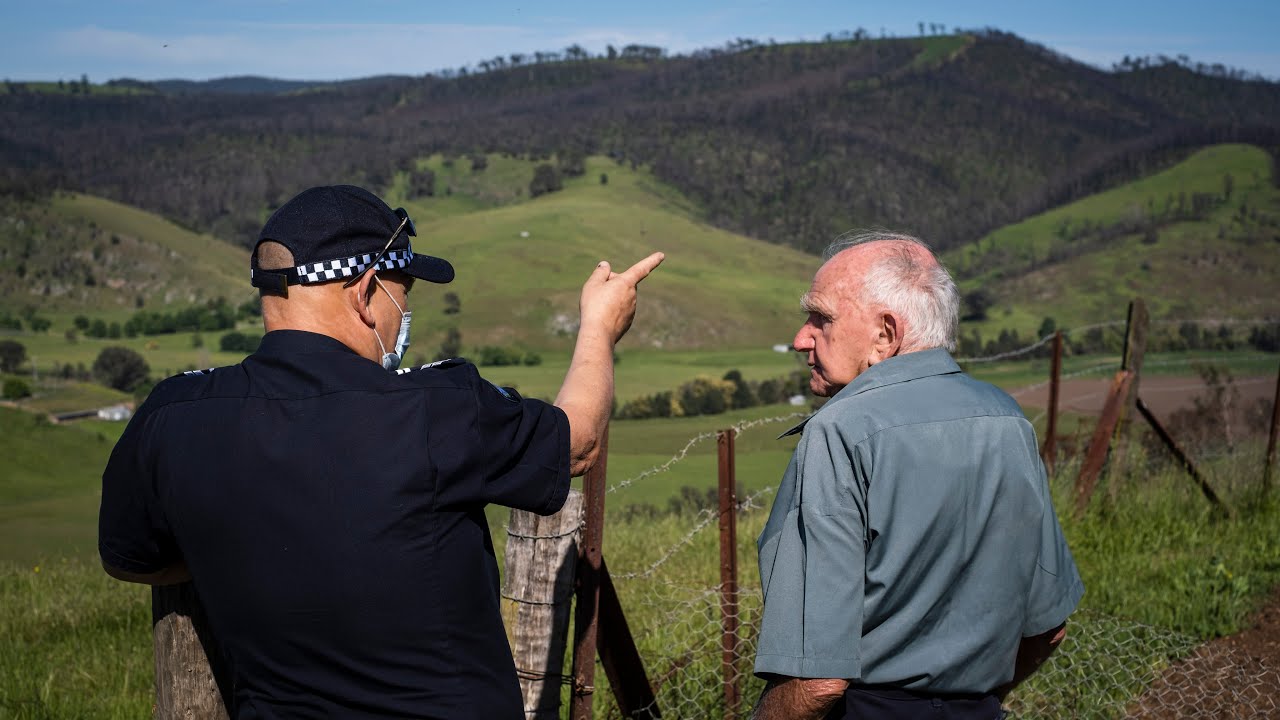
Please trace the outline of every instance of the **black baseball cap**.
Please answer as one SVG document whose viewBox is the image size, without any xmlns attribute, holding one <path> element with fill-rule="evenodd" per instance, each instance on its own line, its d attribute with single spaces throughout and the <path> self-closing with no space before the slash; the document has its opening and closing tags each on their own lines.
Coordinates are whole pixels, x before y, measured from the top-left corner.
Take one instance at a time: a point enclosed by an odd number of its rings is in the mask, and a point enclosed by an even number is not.
<svg viewBox="0 0 1280 720">
<path fill-rule="evenodd" d="M 312 284 L 337 280 L 353 280 L 369 269 L 401 271 L 413 277 L 437 283 L 451 283 L 456 273 L 447 260 L 413 252 L 409 238 L 417 235 L 413 223 L 403 208 L 393 209 L 367 189 L 349 185 L 310 187 L 278 208 L 267 221 L 256 242 L 273 241 L 281 244 L 293 254 L 295 267 L 265 270 L 258 267 L 256 246 L 251 258 L 251 282 L 253 286 L 286 294 L 288 285 Z"/>
</svg>

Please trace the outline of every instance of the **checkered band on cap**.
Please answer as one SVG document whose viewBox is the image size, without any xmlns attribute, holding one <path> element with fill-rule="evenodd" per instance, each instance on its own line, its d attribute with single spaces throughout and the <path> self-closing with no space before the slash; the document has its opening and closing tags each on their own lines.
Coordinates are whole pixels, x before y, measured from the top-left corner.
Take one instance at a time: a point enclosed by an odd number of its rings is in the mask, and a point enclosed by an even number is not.
<svg viewBox="0 0 1280 720">
<path fill-rule="evenodd" d="M 324 282 L 339 279 L 346 279 L 362 273 L 376 257 L 377 253 L 369 253 L 351 257 L 325 261 L 298 266 L 296 270 L 300 283 L 305 284 Z M 390 270 L 403 268 L 409 265 L 413 257 L 412 249 L 408 248 L 389 251 L 377 264 L 374 270 Z"/>
</svg>

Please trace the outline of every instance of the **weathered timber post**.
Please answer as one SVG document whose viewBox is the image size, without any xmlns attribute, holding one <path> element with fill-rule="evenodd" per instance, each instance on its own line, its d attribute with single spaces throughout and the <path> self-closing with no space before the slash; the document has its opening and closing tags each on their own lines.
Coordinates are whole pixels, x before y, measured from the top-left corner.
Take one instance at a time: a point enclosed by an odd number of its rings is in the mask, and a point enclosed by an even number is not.
<svg viewBox="0 0 1280 720">
<path fill-rule="evenodd" d="M 585 516 L 580 545 L 574 628 L 575 636 L 573 659 L 573 687 L 570 712 L 571 720 L 591 720 L 593 713 L 594 682 L 597 645 L 603 529 L 605 500 L 605 485 L 608 443 L 608 426 L 601 437 L 601 445 L 597 461 L 586 474 L 583 481 Z"/>
<path fill-rule="evenodd" d="M 223 720 L 228 718 L 231 683 L 229 670 L 211 633 L 205 613 L 192 583 L 188 582 L 176 585 L 154 586 L 152 590 L 153 616 L 153 638 L 155 658 L 156 688 L 154 719 L 159 720 Z"/>
<path fill-rule="evenodd" d="M 553 516 L 512 509 L 508 527 L 502 595 L 502 613 L 520 682 L 526 718 L 534 720 L 558 720 L 561 700 L 560 688 L 567 645 L 570 614 L 578 554 L 578 541 L 582 520 L 583 496 L 578 490 L 570 490 L 562 509 Z"/>
<path fill-rule="evenodd" d="M 1280 372 L 1278 372 L 1269 437 L 1266 454 L 1263 482 L 1263 490 L 1264 494 L 1269 492 L 1276 466 L 1277 436 L 1280 429 Z"/>
<path fill-rule="evenodd" d="M 1115 445 L 1113 457 L 1113 468 L 1125 468 L 1130 442 L 1137 439 L 1133 421 L 1138 417 L 1137 402 L 1147 339 L 1149 319 L 1145 304 L 1141 298 L 1134 298 L 1129 305 L 1125 340 L 1122 363 L 1122 369 L 1130 373 L 1131 379 L 1126 396 L 1123 399 L 1115 435 Z"/>
<path fill-rule="evenodd" d="M 1047 427 L 1041 453 L 1042 459 L 1049 474 L 1053 473 L 1056 457 L 1057 422 L 1063 345 L 1063 334 L 1060 330 L 1055 333 L 1053 344 L 1050 377 L 1050 388 L 1047 412 Z"/>
<path fill-rule="evenodd" d="M 718 455 L 718 483 L 720 550 L 723 684 L 725 707 L 724 720 L 731 720 L 738 716 L 740 703 L 740 680 L 738 670 L 738 609 L 736 519 L 737 509 L 735 459 L 735 430 L 729 429 L 717 433 Z"/>
</svg>

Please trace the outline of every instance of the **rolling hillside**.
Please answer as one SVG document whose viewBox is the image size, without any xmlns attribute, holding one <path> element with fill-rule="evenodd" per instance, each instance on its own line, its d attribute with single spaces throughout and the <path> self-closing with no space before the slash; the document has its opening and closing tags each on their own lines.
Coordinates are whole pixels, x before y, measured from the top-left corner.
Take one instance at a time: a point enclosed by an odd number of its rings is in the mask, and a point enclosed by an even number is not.
<svg viewBox="0 0 1280 720">
<path fill-rule="evenodd" d="M 155 309 L 168 305 L 185 305 L 221 297 L 240 303 L 253 297 L 247 285 L 247 251 L 207 235 L 193 232 L 147 212 L 97 197 L 72 193 L 62 193 L 34 202 L 0 197 L 0 307 L 15 312 L 29 306 L 43 314 L 78 312 L 117 316 L 143 307 Z"/>
<path fill-rule="evenodd" d="M 37 193 L 50 188 L 75 189 L 140 207 L 233 242 L 250 238 L 265 212 L 303 188 L 342 178 L 383 190 L 417 158 L 437 153 L 489 153 L 541 158 L 566 151 L 609 156 L 645 168 L 701 205 L 706 219 L 721 228 L 813 252 L 849 226 L 883 225 L 914 231 L 949 249 L 1028 216 L 1167 166 L 1196 147 L 1215 142 L 1255 142 L 1273 150 L 1280 145 L 1280 85 L 1219 68 L 1166 59 L 1132 63 L 1108 73 L 1006 33 L 988 29 L 925 37 L 873 38 L 865 30 L 835 34 L 826 42 L 780 44 L 743 40 L 671 58 L 660 48 L 626 48 L 618 55 L 590 56 L 580 50 L 494 58 L 469 68 L 421 77 L 392 77 L 279 94 L 124 94 L 33 92 L 11 84 L 0 96 L 0 192 Z"/>
<path fill-rule="evenodd" d="M 1260 148 L 1247 145 L 1218 145 L 1200 150 L 1172 168 L 1007 226 L 943 256 L 967 293 L 986 291 L 993 303 L 984 322 L 966 323 L 966 331 L 978 327 L 987 338 L 1004 328 L 1017 329 L 1024 338 L 1032 335 L 1046 316 L 1067 327 L 1123 318 L 1129 298 L 1143 296 L 1154 319 L 1280 319 L 1280 190 L 1275 183 L 1271 158 Z"/>
<path fill-rule="evenodd" d="M 667 252 L 666 265 L 644 285 L 644 314 L 625 343 L 634 349 L 763 348 L 791 339 L 797 321 L 798 298 L 817 264 L 816 257 L 707 226 L 689 201 L 648 174 L 602 158 L 587 158 L 583 175 L 567 179 L 565 189 L 532 200 L 527 194 L 535 162 L 493 155 L 484 171 L 447 168 L 441 156 L 421 160 L 420 165 L 438 170 L 437 196 L 406 200 L 408 173 L 401 173 L 386 195 L 392 204 L 404 204 L 418 221 L 417 249 L 449 258 L 458 269 L 458 279 L 446 289 L 423 284 L 413 298 L 418 320 L 414 327 L 415 351 L 431 355 L 450 323 L 462 328 L 464 348 L 488 344 L 547 350 L 571 348 L 580 286 L 599 259 L 608 259 L 621 269 L 655 249 Z M 195 234 L 146 212 L 87 195 L 60 194 L 47 201 L 5 201 L 0 220 L 0 309 L 15 315 L 31 309 L 56 321 L 46 340 L 34 341 L 41 354 L 90 363 L 97 345 L 82 338 L 78 348 L 62 342 L 75 314 L 123 321 L 137 309 L 166 310 L 225 296 L 234 306 L 257 295 L 247 284 L 247 251 L 206 235 Z M 183 347 L 193 353 L 188 336 L 149 339 L 160 354 Z M 443 292 L 458 293 L 462 313 L 443 315 Z M 188 363 L 166 356 L 156 367 L 176 370 Z"/>
</svg>

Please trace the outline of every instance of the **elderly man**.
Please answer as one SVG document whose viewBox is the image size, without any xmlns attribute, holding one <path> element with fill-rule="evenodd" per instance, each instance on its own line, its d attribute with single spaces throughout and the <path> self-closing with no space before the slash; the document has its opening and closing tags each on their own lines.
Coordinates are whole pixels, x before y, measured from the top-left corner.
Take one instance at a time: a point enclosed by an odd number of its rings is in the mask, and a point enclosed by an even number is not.
<svg viewBox="0 0 1280 720">
<path fill-rule="evenodd" d="M 947 351 L 954 348 L 958 297 L 953 281 L 922 242 L 906 236 L 875 232 L 835 243 L 802 302 L 808 318 L 794 339 L 794 350 L 806 354 L 812 391 L 831 400 L 791 433 L 803 431 L 758 544 L 764 606 L 755 672 L 769 681 L 756 708 L 754 718 L 999 718 L 1002 695 L 1033 672 L 1064 637 L 1065 623 L 1084 590 L 1056 519 L 1032 427 L 1011 397 L 962 373 Z"/>
<path fill-rule="evenodd" d="M 308 189 L 278 209 L 263 227 L 251 263 L 252 282 L 262 293 L 266 334 L 258 350 L 238 365 L 171 378 L 159 384 L 127 428 L 104 470 L 99 549 L 107 572 L 126 581 L 161 584 L 193 579 L 232 674 L 230 715 L 237 718 L 522 718 L 522 703 L 499 612 L 498 573 L 483 507 L 495 503 L 546 514 L 561 508 L 572 476 L 593 464 L 611 407 L 614 345 L 629 328 L 636 307 L 636 285 L 663 260 L 657 252 L 621 274 L 600 262 L 582 287 L 580 328 L 570 368 L 554 406 L 492 386 L 462 359 L 396 371 L 409 341 L 408 294 L 416 279 L 445 284 L 455 275 L 449 262 L 412 251 L 410 218 L 359 187 L 337 186 Z"/>
</svg>

